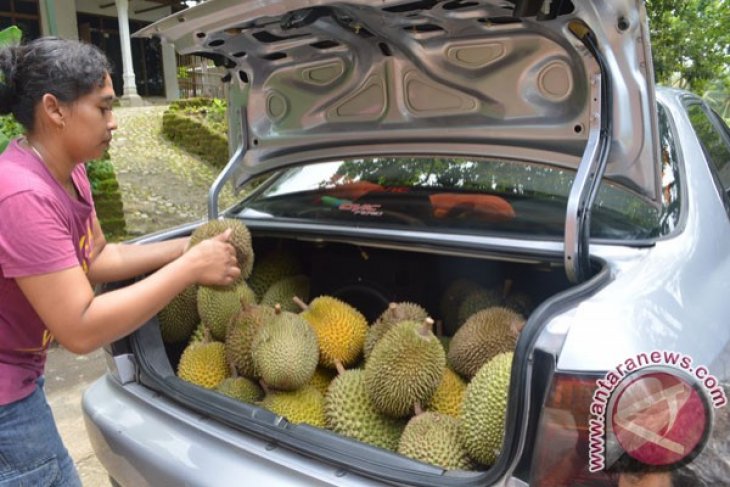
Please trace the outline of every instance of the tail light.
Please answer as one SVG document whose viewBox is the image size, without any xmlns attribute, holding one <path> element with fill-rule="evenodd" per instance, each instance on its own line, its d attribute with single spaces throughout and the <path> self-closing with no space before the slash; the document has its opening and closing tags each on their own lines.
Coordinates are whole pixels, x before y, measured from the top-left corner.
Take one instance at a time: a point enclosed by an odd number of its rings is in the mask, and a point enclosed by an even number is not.
<svg viewBox="0 0 730 487">
<path fill-rule="evenodd" d="M 540 418 L 531 471 L 531 485 L 543 487 L 671 486 L 671 469 L 693 460 L 703 447 L 711 430 L 711 408 L 699 385 L 685 378 L 681 372 L 647 368 L 623 379 L 612 392 L 610 402 L 605 400 L 604 418 L 609 418 L 610 426 L 597 419 L 594 398 L 597 393 L 597 377 L 559 373 L 555 375 Z M 609 471 L 603 470 L 604 464 L 609 467 Z"/>
<path fill-rule="evenodd" d="M 590 409 L 597 377 L 571 375 L 557 373 L 553 378 L 553 382 L 541 414 L 531 472 L 531 486 L 544 487 L 612 487 L 618 485 L 618 477 L 603 471 L 589 472 L 590 451 L 589 444 L 589 421 L 591 417 Z"/>
</svg>

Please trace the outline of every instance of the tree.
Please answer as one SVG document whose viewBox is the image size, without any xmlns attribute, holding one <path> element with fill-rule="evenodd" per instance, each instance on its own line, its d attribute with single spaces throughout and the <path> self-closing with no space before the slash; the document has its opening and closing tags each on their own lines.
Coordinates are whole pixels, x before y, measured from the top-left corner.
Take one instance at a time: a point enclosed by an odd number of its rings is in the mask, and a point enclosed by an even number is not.
<svg viewBox="0 0 730 487">
<path fill-rule="evenodd" d="M 663 84 L 676 85 L 701 94 L 706 90 L 712 81 L 727 79 L 730 75 L 728 68 L 730 60 L 730 6 L 730 0 L 647 0 L 647 7 L 654 65 L 657 81 Z"/>
</svg>

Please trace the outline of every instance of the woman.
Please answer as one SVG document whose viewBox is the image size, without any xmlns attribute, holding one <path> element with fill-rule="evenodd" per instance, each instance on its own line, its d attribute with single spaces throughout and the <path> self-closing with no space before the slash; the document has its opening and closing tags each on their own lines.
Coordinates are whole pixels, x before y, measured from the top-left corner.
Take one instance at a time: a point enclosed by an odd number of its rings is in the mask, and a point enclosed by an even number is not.
<svg viewBox="0 0 730 487">
<path fill-rule="evenodd" d="M 111 107 L 115 98 L 108 62 L 102 52 L 90 45 L 56 38 L 42 38 L 23 45 L 0 50 L 0 114 L 12 113 L 27 131 L 25 136 L 12 142 L 0 157 L 0 485 L 80 485 L 78 474 L 59 436 L 43 392 L 43 372 L 48 344 L 54 339 L 71 352 L 84 354 L 132 332 L 163 308 L 176 295 L 191 284 L 228 285 L 240 275 L 233 247 L 227 241 L 230 230 L 186 250 L 187 238 L 146 245 L 107 244 L 95 213 L 83 162 L 100 157 L 110 143 L 116 123 Z M 158 269 L 155 273 L 123 289 L 95 296 L 93 284 L 125 279 Z"/>
</svg>

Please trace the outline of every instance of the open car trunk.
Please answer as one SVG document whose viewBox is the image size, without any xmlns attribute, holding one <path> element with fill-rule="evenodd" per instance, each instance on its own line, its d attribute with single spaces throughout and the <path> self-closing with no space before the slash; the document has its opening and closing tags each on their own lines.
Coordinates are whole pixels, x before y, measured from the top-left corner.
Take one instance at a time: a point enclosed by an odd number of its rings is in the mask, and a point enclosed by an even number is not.
<svg viewBox="0 0 730 487">
<path fill-rule="evenodd" d="M 294 236 L 256 228 L 256 222 L 250 222 L 255 255 L 262 256 L 273 248 L 284 249 L 297 257 L 310 281 L 310 299 L 322 295 L 333 296 L 355 307 L 372 324 L 391 302 L 409 301 L 423 306 L 437 323 L 433 331 L 444 336 L 452 336 L 458 324 L 448 320 L 441 300 L 449 285 L 458 279 L 468 279 L 486 288 L 503 288 L 506 281 L 512 284 L 509 293 L 523 293 L 531 299 L 526 314 L 530 317 L 518 340 L 513 364 L 502 454 L 492 466 L 476 465 L 474 470 L 447 470 L 314 426 L 293 423 L 255 404 L 245 403 L 187 382 L 176 376 L 178 362 L 188 342 L 164 343 L 156 317 L 130 337 L 131 350 L 138 360 L 140 373 L 139 380 L 145 385 L 205 416 L 228 425 L 246 434 L 251 434 L 340 468 L 388 483 L 429 486 L 460 486 L 489 484 L 503 475 L 516 454 L 519 434 L 528 416 L 537 417 L 554 363 L 553 358 L 534 354 L 532 344 L 546 318 L 570 301 L 569 285 L 559 254 L 551 258 L 536 256 L 531 260 L 526 256 L 498 259 L 473 252 L 468 257 L 455 251 L 446 252 L 412 245 L 408 247 L 362 241 L 328 240 L 301 232 Z M 591 281 L 580 286 L 583 290 L 596 287 L 604 274 L 594 265 L 595 274 Z M 523 458 L 528 458 L 533 440 L 527 438 Z M 529 398 L 529 403 L 537 406 L 528 411 L 524 403 Z"/>
</svg>

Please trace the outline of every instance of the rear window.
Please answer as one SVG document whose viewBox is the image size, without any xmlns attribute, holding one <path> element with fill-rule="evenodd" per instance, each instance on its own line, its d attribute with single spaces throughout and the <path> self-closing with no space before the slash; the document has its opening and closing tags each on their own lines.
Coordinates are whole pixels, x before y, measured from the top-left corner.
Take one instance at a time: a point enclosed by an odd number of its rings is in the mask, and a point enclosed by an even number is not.
<svg viewBox="0 0 730 487">
<path fill-rule="evenodd" d="M 384 156 L 324 162 L 284 170 L 261 186 L 244 203 L 239 215 L 245 218 L 284 218 L 356 226 L 401 227 L 416 229 L 443 229 L 451 232 L 495 234 L 563 238 L 567 199 L 575 173 L 550 166 L 522 162 L 469 158 Z M 597 196 L 592 215 L 591 235 L 595 238 L 620 239 L 646 239 L 660 234 L 659 211 L 638 196 L 604 180 Z"/>
</svg>

